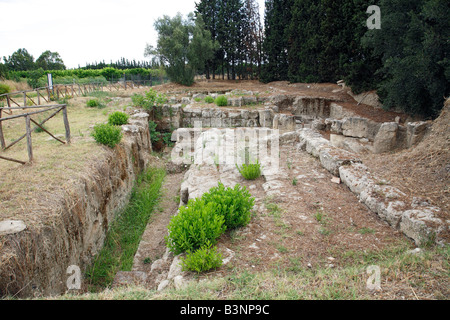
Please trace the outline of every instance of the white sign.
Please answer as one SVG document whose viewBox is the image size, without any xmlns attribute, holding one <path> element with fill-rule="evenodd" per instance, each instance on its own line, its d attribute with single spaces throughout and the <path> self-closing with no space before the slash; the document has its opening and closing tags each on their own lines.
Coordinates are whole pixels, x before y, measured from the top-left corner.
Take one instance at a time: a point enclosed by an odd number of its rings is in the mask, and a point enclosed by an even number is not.
<svg viewBox="0 0 450 320">
<path fill-rule="evenodd" d="M 48 73 L 50 74 L 47 74 L 48 80 L 48 88 L 51 90 L 53 90 L 53 85 L 52 74 Z"/>
</svg>

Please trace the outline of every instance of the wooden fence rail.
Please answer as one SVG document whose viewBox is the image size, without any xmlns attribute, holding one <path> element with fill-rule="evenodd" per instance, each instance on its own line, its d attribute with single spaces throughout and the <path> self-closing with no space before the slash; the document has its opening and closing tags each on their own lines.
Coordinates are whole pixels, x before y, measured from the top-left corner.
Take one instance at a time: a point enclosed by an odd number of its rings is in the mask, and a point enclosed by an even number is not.
<svg viewBox="0 0 450 320">
<path fill-rule="evenodd" d="M 7 93 L 0 95 L 0 102 L 5 101 L 8 108 L 15 106 L 19 107 L 36 106 L 42 105 L 42 102 L 50 103 L 55 100 L 63 99 L 69 97 L 82 96 L 95 91 L 115 91 L 146 87 L 147 86 L 152 86 L 152 80 L 129 80 L 125 81 L 113 82 L 107 84 L 100 82 L 95 82 L 84 84 L 55 84 L 52 88 L 46 87 L 37 88 L 30 90 Z M 4 113 L 8 113 L 6 109 Z"/>
<path fill-rule="evenodd" d="M 0 107 L 0 145 L 2 150 L 6 150 L 8 149 L 26 137 L 27 141 L 28 162 L 32 162 L 33 160 L 32 142 L 31 135 L 38 127 L 48 134 L 54 139 L 63 144 L 70 144 L 70 128 L 67 113 L 67 106 L 65 103 L 60 105 L 38 106 Z M 25 119 L 26 131 L 22 136 L 8 145 L 6 145 L 3 132 L 3 122 L 6 121 L 23 117 Z M 62 111 L 65 130 L 65 142 L 59 139 L 42 126 L 42 125 L 60 112 Z M 48 117 L 39 123 L 32 119 L 30 116 L 46 112 L 51 110 L 56 110 Z M 22 110 L 26 109 L 36 110 L 16 115 L 11 115 L 6 117 L 2 117 L 2 111 Z M 0 159 L 11 161 L 23 164 L 27 163 L 20 160 L 14 159 L 0 155 Z M 31 123 L 35 124 L 34 128 L 31 128 Z"/>
</svg>

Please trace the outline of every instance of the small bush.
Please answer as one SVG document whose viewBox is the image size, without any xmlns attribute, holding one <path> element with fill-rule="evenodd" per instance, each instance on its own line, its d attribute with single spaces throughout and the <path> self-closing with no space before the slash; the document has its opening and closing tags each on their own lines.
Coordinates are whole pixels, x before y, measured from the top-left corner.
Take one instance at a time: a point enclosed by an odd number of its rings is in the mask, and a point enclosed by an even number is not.
<svg viewBox="0 0 450 320">
<path fill-rule="evenodd" d="M 260 177 L 261 175 L 261 167 L 258 161 L 256 163 L 252 164 L 243 164 L 240 168 L 237 164 L 236 166 L 238 170 L 241 174 L 246 180 L 254 180 Z"/>
<path fill-rule="evenodd" d="M 215 213 L 223 217 L 227 228 L 230 229 L 247 225 L 251 218 L 251 210 L 254 205 L 254 199 L 245 187 L 241 187 L 238 183 L 234 188 L 225 187 L 220 181 L 218 186 L 210 189 L 210 191 L 202 195 L 202 199 L 206 205 L 213 203 L 217 206 L 215 208 Z"/>
<path fill-rule="evenodd" d="M 166 238 L 166 246 L 175 254 L 179 254 L 186 251 L 199 249 L 207 243 L 214 244 L 217 242 L 217 238 L 226 230 L 225 220 L 222 215 L 215 214 L 217 205 L 213 202 L 207 203 L 200 199 L 191 199 L 186 206 L 181 206 L 177 215 L 172 218 L 168 226 L 169 234 Z"/>
<path fill-rule="evenodd" d="M 8 93 L 12 92 L 11 91 L 11 89 L 9 85 L 0 83 L 0 95 Z"/>
<path fill-rule="evenodd" d="M 182 271 L 193 271 L 199 273 L 207 271 L 218 268 L 223 264 L 222 255 L 217 251 L 217 247 L 212 247 L 209 242 L 194 252 L 188 251 L 186 257 L 181 259 Z"/>
<path fill-rule="evenodd" d="M 108 123 L 112 125 L 116 125 L 118 126 L 123 125 L 128 123 L 129 115 L 123 112 L 121 112 L 117 111 L 109 115 L 108 119 Z"/>
<path fill-rule="evenodd" d="M 121 141 L 122 137 L 122 129 L 119 127 L 108 124 L 98 124 L 94 126 L 94 130 L 92 134 L 95 140 L 99 143 L 110 147 L 113 148 Z"/>
<path fill-rule="evenodd" d="M 205 102 L 208 103 L 212 103 L 214 102 L 214 98 L 210 96 L 206 96 L 204 99 Z"/>
<path fill-rule="evenodd" d="M 87 106 L 92 108 L 97 107 L 101 106 L 100 105 L 100 102 L 96 99 L 91 99 L 87 101 Z"/>
<path fill-rule="evenodd" d="M 226 96 L 218 96 L 215 100 L 215 104 L 218 106 L 226 106 L 228 105 L 228 101 Z"/>
</svg>

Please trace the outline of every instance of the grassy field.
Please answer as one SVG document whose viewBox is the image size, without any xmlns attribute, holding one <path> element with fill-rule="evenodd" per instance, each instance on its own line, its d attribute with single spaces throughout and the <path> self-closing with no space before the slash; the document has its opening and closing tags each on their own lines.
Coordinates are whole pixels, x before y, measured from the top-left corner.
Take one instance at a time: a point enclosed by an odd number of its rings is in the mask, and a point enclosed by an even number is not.
<svg viewBox="0 0 450 320">
<path fill-rule="evenodd" d="M 131 98 L 117 97 L 115 93 L 98 92 L 100 93 L 91 93 L 89 97 L 77 97 L 56 103 L 67 103 L 71 135 L 71 145 L 63 144 L 55 140 L 43 131 L 36 131 L 32 132 L 33 163 L 24 165 L 0 159 L 0 219 L 20 219 L 28 223 L 36 223 L 40 221 L 39 213 L 50 211 L 52 197 L 56 196 L 62 188 L 70 188 L 71 182 L 84 174 L 90 162 L 101 157 L 107 151 L 106 147 L 97 144 L 91 136 L 92 127 L 98 123 L 106 122 L 110 112 L 121 111 L 131 105 Z M 2 123 L 7 146 L 25 133 L 25 122 L 23 117 Z M 28 161 L 26 138 L 8 149 L 0 152 L 3 156 L 24 161 Z M 44 127 L 54 135 L 64 141 L 65 130 L 61 112 L 45 123 Z M 86 107 L 89 99 L 97 99 L 102 102 L 101 107 L 96 108 Z M 52 111 L 32 116 L 35 121 L 43 121 Z"/>
</svg>

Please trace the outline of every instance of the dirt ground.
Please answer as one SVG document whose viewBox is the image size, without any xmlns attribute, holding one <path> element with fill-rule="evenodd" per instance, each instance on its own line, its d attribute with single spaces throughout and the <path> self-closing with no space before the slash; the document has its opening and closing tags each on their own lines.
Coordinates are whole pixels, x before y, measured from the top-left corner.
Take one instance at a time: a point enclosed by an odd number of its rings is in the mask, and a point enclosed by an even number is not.
<svg viewBox="0 0 450 320">
<path fill-rule="evenodd" d="M 181 85 L 170 83 L 158 86 L 158 91 L 181 96 L 185 95 L 189 92 L 192 93 L 215 92 L 235 90 L 245 90 L 257 93 L 261 96 L 284 95 L 299 95 L 323 97 L 339 101 L 342 106 L 349 110 L 354 112 L 362 117 L 365 117 L 377 122 L 385 122 L 394 121 L 398 115 L 403 123 L 409 116 L 405 114 L 401 113 L 383 110 L 363 103 L 359 104 L 355 100 L 349 93 L 349 88 L 343 88 L 337 84 L 329 83 L 321 83 L 305 84 L 301 83 L 291 84 L 286 81 L 273 82 L 265 84 L 258 81 L 204 80 L 196 83 L 190 87 L 186 87 Z"/>
</svg>

